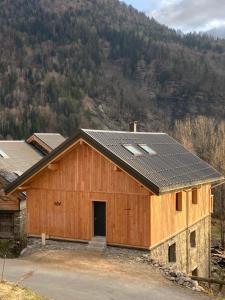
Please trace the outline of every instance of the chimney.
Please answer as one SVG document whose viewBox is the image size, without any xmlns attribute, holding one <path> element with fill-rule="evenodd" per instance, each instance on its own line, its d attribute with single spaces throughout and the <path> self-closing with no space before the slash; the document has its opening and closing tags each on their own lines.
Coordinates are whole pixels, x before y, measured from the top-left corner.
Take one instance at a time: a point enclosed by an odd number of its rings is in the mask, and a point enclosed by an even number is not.
<svg viewBox="0 0 225 300">
<path fill-rule="evenodd" d="M 137 132 L 138 130 L 138 122 L 136 121 L 131 122 L 129 124 L 129 128 L 130 132 Z"/>
</svg>

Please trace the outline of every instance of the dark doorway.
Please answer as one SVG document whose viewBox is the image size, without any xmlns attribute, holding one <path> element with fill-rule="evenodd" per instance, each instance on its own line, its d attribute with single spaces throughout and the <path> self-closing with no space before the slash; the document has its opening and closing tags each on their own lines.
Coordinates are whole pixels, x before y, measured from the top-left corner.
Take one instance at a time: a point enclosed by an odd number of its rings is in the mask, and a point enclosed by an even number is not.
<svg viewBox="0 0 225 300">
<path fill-rule="evenodd" d="M 106 234 L 106 203 L 104 202 L 94 202 L 94 236 L 105 236 Z"/>
<path fill-rule="evenodd" d="M 0 212 L 0 237 L 3 238 L 8 238 L 13 236 L 14 230 L 13 213 L 10 213 Z"/>
</svg>

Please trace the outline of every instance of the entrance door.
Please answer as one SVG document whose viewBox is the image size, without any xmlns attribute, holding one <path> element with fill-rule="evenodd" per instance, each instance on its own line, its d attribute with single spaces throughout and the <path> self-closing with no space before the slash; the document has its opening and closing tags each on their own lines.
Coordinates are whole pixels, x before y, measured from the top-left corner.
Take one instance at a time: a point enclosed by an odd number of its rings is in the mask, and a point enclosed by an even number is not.
<svg viewBox="0 0 225 300">
<path fill-rule="evenodd" d="M 94 202 L 94 236 L 105 236 L 106 234 L 106 203 L 104 202 Z"/>
</svg>

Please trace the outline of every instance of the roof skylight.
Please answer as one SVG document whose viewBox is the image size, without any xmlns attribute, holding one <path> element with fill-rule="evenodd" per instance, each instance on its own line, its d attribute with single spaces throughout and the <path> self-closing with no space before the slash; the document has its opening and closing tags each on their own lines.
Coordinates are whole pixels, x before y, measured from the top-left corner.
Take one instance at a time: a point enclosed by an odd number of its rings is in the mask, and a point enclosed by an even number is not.
<svg viewBox="0 0 225 300">
<path fill-rule="evenodd" d="M 0 157 L 5 158 L 9 158 L 9 157 L 4 151 L 0 149 Z"/>
<path fill-rule="evenodd" d="M 130 144 L 126 144 L 128 145 L 123 145 L 127 150 L 135 156 L 141 156 L 142 154 L 142 152 L 134 146 Z"/>
<path fill-rule="evenodd" d="M 13 173 L 18 176 L 21 176 L 22 174 L 22 172 L 20 171 L 14 171 Z"/>
<path fill-rule="evenodd" d="M 151 155 L 156 155 L 157 153 L 150 147 L 146 144 L 139 144 L 139 148 L 140 147 L 146 152 Z"/>
</svg>

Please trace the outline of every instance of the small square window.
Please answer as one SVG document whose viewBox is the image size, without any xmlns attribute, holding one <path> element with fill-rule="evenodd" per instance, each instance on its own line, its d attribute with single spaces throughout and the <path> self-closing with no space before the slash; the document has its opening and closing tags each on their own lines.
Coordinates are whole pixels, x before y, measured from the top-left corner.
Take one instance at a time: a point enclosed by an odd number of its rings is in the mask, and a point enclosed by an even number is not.
<svg viewBox="0 0 225 300">
<path fill-rule="evenodd" d="M 193 189 L 192 192 L 192 204 L 198 204 L 198 190 L 197 189 Z"/>
<path fill-rule="evenodd" d="M 178 192 L 180 193 L 176 193 L 176 211 L 182 211 L 182 192 Z"/>
<path fill-rule="evenodd" d="M 195 248 L 196 246 L 196 231 L 192 231 L 190 234 L 190 244 L 192 248 Z"/>
<path fill-rule="evenodd" d="M 176 243 L 175 243 L 171 245 L 170 245 L 168 249 L 168 261 L 171 262 L 176 262 Z"/>
<path fill-rule="evenodd" d="M 130 144 L 128 145 L 123 145 L 124 147 L 125 148 L 131 153 L 135 156 L 139 156 L 143 155 L 141 151 L 134 146 Z"/>
</svg>

